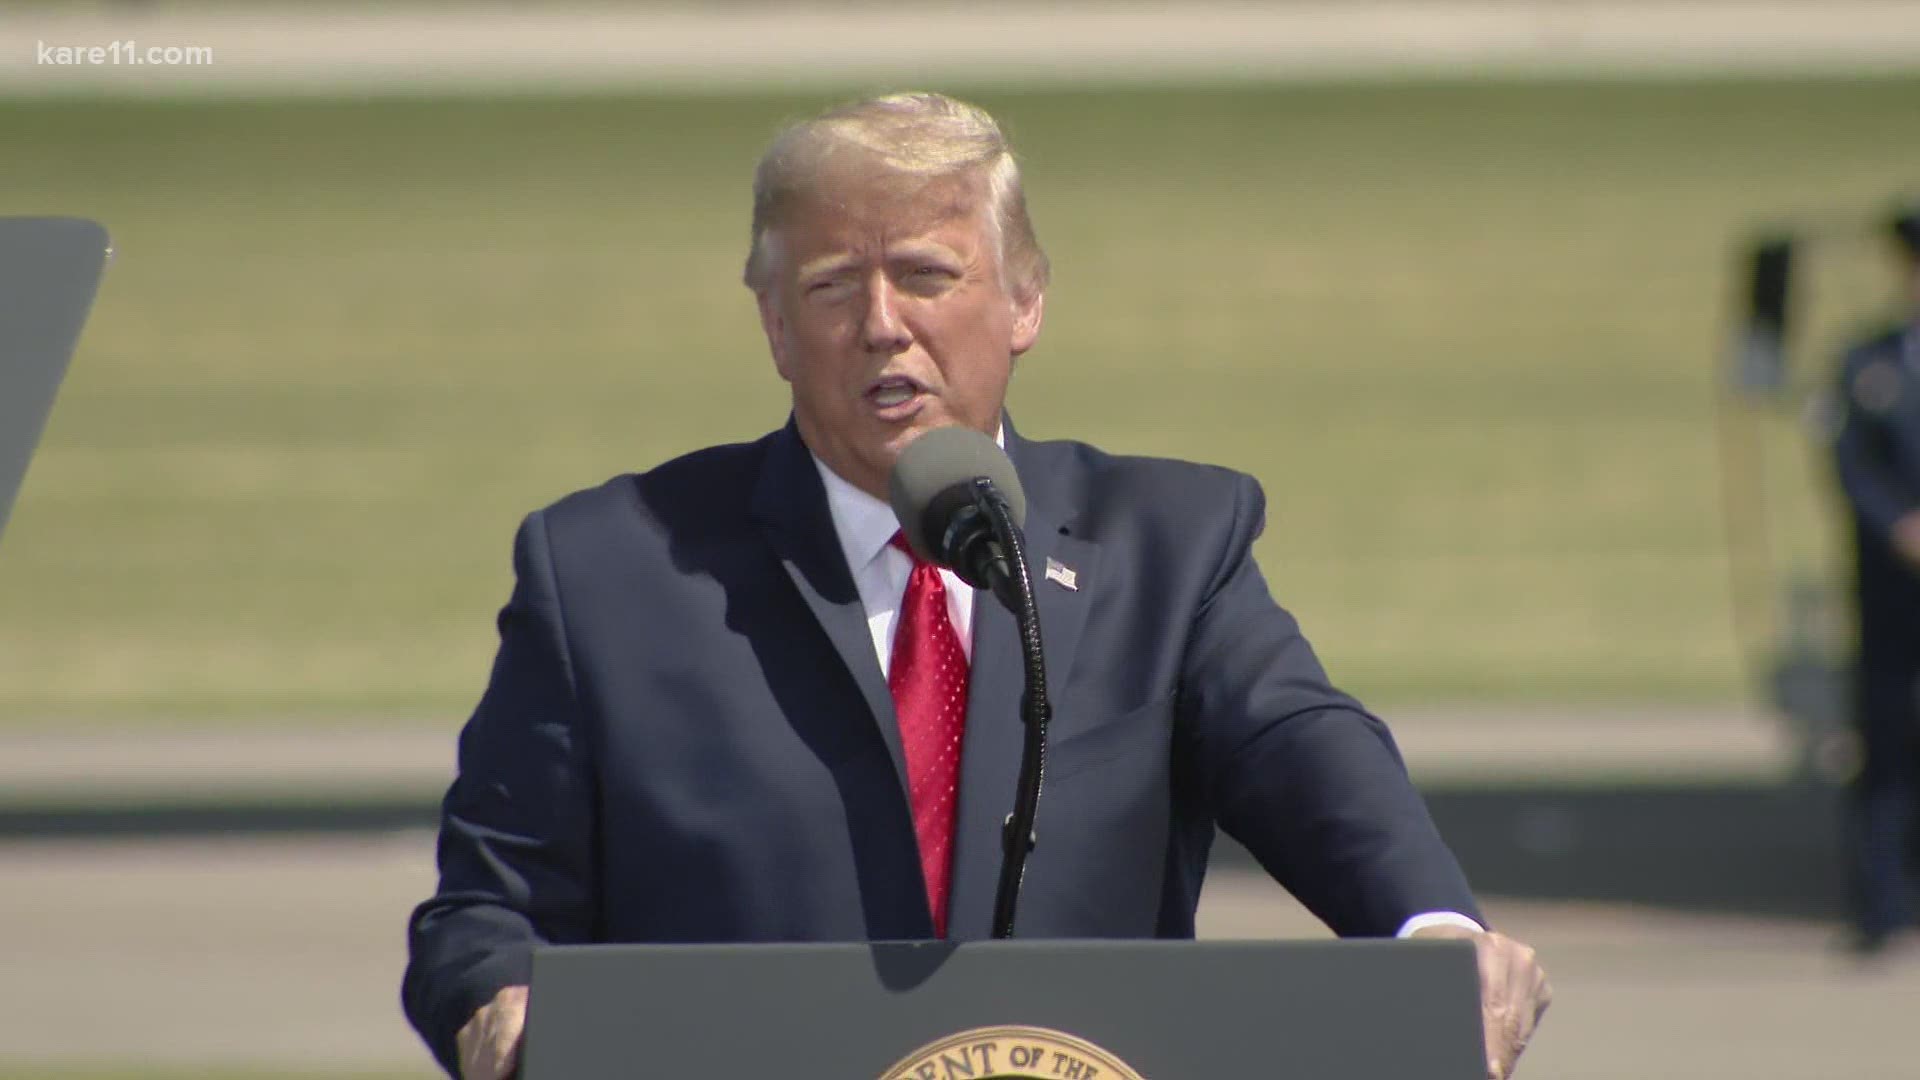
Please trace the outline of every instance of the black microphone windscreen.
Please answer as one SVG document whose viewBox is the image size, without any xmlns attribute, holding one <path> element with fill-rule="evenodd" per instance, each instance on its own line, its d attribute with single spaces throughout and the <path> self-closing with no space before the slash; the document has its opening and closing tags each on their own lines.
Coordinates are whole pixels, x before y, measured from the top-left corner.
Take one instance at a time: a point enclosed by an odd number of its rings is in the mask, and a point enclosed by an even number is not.
<svg viewBox="0 0 1920 1080">
<path fill-rule="evenodd" d="M 971 485 L 976 478 L 988 478 L 1005 501 L 1015 525 L 1024 527 L 1025 495 L 1010 459 L 992 438 L 970 428 L 951 426 L 928 431 L 904 448 L 890 475 L 890 502 L 909 544 L 924 558 L 939 561 L 936 539 L 928 530 L 944 527 L 930 522 L 929 510 L 948 492 Z"/>
</svg>

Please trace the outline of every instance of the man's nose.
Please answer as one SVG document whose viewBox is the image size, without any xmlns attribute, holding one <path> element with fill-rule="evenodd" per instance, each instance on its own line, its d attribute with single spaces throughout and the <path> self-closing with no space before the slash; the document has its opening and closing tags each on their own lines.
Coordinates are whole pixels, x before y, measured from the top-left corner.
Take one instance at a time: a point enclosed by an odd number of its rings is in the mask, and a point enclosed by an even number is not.
<svg viewBox="0 0 1920 1080">
<path fill-rule="evenodd" d="M 873 278 L 867 291 L 866 313 L 862 328 L 864 346 L 870 351 L 891 354 L 903 351 L 911 344 L 911 338 L 901 317 L 899 306 L 899 295 L 885 275 L 880 273 Z"/>
</svg>

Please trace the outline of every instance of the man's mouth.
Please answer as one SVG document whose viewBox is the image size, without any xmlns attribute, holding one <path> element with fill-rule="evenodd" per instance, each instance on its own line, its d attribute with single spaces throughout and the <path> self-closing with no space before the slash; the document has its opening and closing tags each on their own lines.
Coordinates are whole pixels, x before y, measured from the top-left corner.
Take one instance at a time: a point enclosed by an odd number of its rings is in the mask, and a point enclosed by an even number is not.
<svg viewBox="0 0 1920 1080">
<path fill-rule="evenodd" d="M 889 376 L 877 380 L 867 389 L 866 396 L 874 405 L 883 410 L 891 409 L 908 404 L 925 391 L 917 381 L 905 376 Z"/>
</svg>

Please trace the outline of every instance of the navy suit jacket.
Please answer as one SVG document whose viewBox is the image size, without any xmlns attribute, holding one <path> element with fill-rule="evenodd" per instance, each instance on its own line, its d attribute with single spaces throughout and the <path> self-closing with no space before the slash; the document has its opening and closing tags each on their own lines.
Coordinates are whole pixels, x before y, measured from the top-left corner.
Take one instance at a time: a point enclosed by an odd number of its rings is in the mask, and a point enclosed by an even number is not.
<svg viewBox="0 0 1920 1080">
<path fill-rule="evenodd" d="M 791 425 L 750 444 L 714 447 L 575 495 L 526 518 L 515 543 L 516 587 L 499 620 L 501 642 L 489 686 L 460 738 L 459 773 L 444 802 L 438 893 L 414 912 L 403 998 L 410 1020 L 450 1068 L 455 1031 L 502 986 L 528 981 L 531 950 L 541 943 L 921 940 L 932 935 L 891 701 L 811 457 Z M 1215 824 L 1243 842 L 1276 879 L 1340 935 L 1390 936 L 1413 914 L 1444 909 L 1479 916 L 1462 872 L 1437 833 L 1384 725 L 1331 685 L 1291 617 L 1275 603 L 1249 551 L 1263 524 L 1263 495 L 1252 478 L 1219 468 L 1106 454 L 1078 442 L 1029 442 L 1007 428 L 1006 446 L 1029 496 L 1026 540 L 1036 569 L 1050 558 L 1075 571 L 1077 590 L 1035 577 L 1054 714 L 1047 779 L 1016 929 L 1024 937 L 1189 937 Z M 975 606 L 971 678 L 953 856 L 950 937 L 989 937 L 1003 817 L 1011 808 L 1021 747 L 1021 664 L 1013 618 L 984 593 Z"/>
</svg>

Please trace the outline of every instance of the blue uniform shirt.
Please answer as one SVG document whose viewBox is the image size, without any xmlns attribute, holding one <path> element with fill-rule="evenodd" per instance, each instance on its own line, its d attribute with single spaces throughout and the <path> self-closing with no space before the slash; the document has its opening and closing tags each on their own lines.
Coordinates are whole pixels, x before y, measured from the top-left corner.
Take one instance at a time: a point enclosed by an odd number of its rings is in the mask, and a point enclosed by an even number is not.
<svg viewBox="0 0 1920 1080">
<path fill-rule="evenodd" d="M 1897 520 L 1920 507 L 1920 327 L 1909 326 L 1870 339 L 1849 350 L 1843 360 L 1838 395 L 1842 419 L 1834 449 L 1841 485 L 1862 527 L 1863 540 L 1869 536 L 1887 543 Z"/>
</svg>

